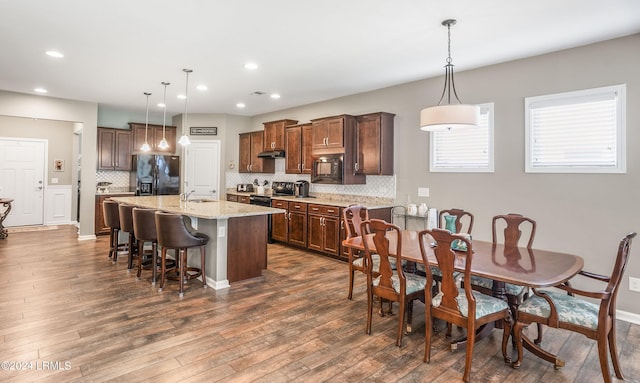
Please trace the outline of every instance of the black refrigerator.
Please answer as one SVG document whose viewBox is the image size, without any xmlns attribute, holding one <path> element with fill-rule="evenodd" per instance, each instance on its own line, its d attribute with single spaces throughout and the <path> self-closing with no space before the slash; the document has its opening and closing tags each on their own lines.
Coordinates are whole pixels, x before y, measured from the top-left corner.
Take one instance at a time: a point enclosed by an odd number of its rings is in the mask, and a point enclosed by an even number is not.
<svg viewBox="0 0 640 383">
<path fill-rule="evenodd" d="M 178 195 L 180 192 L 180 156 L 142 154 L 140 155 L 133 155 L 132 162 L 131 185 L 135 185 L 136 191 L 136 195 Z"/>
</svg>

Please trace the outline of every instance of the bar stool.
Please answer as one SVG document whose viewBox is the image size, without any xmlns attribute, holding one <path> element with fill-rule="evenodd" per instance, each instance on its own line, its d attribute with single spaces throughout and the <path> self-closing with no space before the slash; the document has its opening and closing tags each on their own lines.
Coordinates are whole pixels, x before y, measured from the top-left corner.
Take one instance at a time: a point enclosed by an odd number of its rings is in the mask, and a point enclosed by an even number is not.
<svg viewBox="0 0 640 383">
<path fill-rule="evenodd" d="M 192 279 L 202 276 L 203 288 L 207 287 L 206 281 L 205 264 L 205 246 L 208 242 L 209 238 L 206 234 L 195 232 L 190 223 L 190 218 L 179 214 L 174 214 L 157 211 L 155 214 L 155 219 L 158 243 L 162 247 L 161 256 L 161 270 L 159 291 L 163 290 L 166 271 L 166 253 L 168 249 L 175 249 L 177 261 L 179 269 L 178 278 L 180 282 L 180 287 L 179 294 L 181 298 L 184 294 L 184 285 L 185 279 Z M 187 249 L 199 247 L 201 256 L 201 268 L 188 267 L 187 262 Z"/>
<path fill-rule="evenodd" d="M 103 213 L 105 226 L 110 227 L 110 243 L 109 258 L 115 263 L 117 259 L 118 252 L 126 249 L 127 243 L 119 243 L 118 237 L 121 228 L 119 214 L 119 203 L 107 199 L 103 201 Z"/>
<path fill-rule="evenodd" d="M 157 261 L 158 245 L 155 218 L 156 209 L 147 209 L 134 207 L 132 210 L 132 217 L 134 234 L 137 240 L 138 257 L 137 274 L 137 278 L 140 278 L 143 267 L 144 257 L 145 254 L 143 250 L 145 243 L 150 242 L 152 246 L 151 255 L 151 262 L 150 266 L 152 270 L 152 285 L 156 285 L 157 275 Z"/>
<path fill-rule="evenodd" d="M 132 210 L 133 210 L 134 206 L 125 204 L 120 204 L 118 208 L 119 210 L 120 230 L 128 233 L 128 263 L 127 270 L 130 271 L 133 269 L 133 259 L 137 254 L 137 244 L 136 237 L 134 233 Z"/>
</svg>

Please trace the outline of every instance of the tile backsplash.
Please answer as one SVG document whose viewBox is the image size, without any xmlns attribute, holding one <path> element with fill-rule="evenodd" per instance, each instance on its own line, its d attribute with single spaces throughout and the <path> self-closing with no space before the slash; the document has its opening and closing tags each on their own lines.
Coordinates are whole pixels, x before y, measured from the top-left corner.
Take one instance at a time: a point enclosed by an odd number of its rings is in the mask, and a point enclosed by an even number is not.
<svg viewBox="0 0 640 383">
<path fill-rule="evenodd" d="M 350 185 L 310 184 L 310 193 L 337 194 L 353 196 L 368 196 L 395 199 L 396 195 L 396 176 L 366 176 L 366 184 L 358 185 Z M 269 182 L 269 188 L 272 181 L 284 181 L 293 182 L 299 180 L 303 180 L 310 181 L 310 175 L 285 174 L 285 160 L 277 159 L 275 163 L 275 174 L 262 174 L 254 173 L 252 174 L 240 173 L 236 171 L 227 171 L 226 176 L 226 188 L 235 188 L 237 184 L 244 183 L 252 183 L 256 178 L 261 185 L 264 180 Z"/>
<path fill-rule="evenodd" d="M 110 188 L 124 188 L 128 189 L 130 181 L 130 172 L 126 171 L 96 171 L 96 182 L 111 182 Z"/>
</svg>

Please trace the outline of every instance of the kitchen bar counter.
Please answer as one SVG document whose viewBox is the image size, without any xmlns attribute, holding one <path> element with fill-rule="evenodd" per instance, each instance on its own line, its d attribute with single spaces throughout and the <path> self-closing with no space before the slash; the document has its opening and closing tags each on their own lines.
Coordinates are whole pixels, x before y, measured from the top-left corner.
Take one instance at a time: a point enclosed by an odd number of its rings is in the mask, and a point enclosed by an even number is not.
<svg viewBox="0 0 640 383">
<path fill-rule="evenodd" d="M 206 247 L 207 257 L 206 271 L 207 284 L 215 289 L 228 288 L 232 282 L 261 276 L 263 271 L 267 266 L 267 215 L 277 213 L 283 213 L 285 210 L 224 201 L 195 199 L 188 202 L 180 201 L 179 195 L 164 196 L 112 197 L 114 201 L 146 208 L 151 208 L 184 215 L 191 217 L 195 229 L 210 236 L 210 241 Z M 199 257 L 190 257 L 190 263 L 195 267 L 199 267 Z"/>
<path fill-rule="evenodd" d="M 344 208 L 354 204 L 359 204 L 370 209 L 390 208 L 394 207 L 392 200 L 380 202 L 376 200 L 372 201 L 366 199 L 370 197 L 362 197 L 363 200 L 359 200 L 358 196 L 354 196 L 353 200 L 345 199 L 345 196 L 340 196 L 341 199 L 321 196 L 315 197 L 302 198 L 291 196 L 276 196 L 268 194 L 264 194 L 264 196 L 279 200 L 294 201 L 314 204 L 340 207 Z M 261 195 L 254 192 L 244 192 L 228 191 L 226 193 L 240 196 Z"/>
</svg>

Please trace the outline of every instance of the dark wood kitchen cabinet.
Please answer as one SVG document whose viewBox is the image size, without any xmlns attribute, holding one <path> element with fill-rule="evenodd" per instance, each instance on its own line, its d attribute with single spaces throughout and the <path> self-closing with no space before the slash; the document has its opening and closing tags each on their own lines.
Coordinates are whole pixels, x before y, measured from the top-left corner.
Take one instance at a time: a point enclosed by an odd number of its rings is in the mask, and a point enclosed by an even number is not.
<svg viewBox="0 0 640 383">
<path fill-rule="evenodd" d="M 252 132 L 239 134 L 239 167 L 238 171 L 241 173 L 275 173 L 275 160 L 272 158 L 258 158 L 257 155 L 263 151 L 264 133 L 263 131 L 256 131 Z"/>
<path fill-rule="evenodd" d="M 356 146 L 356 154 L 354 167 L 356 174 L 373 175 L 394 175 L 394 134 L 393 130 L 394 122 L 394 114 L 382 112 L 356 116 L 356 136 L 355 140 Z"/>
<path fill-rule="evenodd" d="M 312 164 L 312 136 L 313 128 L 311 123 L 289 126 L 285 132 L 286 143 L 285 150 L 285 173 L 292 174 L 311 174 Z"/>
<path fill-rule="evenodd" d="M 111 197 L 130 197 L 134 194 L 129 193 L 127 194 L 119 194 L 99 195 L 95 195 L 94 228 L 95 235 L 102 235 L 109 234 L 110 228 L 105 225 L 104 219 L 103 202 Z"/>
<path fill-rule="evenodd" d="M 311 120 L 313 125 L 312 148 L 315 152 L 330 149 L 334 150 L 339 149 L 344 151 L 349 140 L 345 139 L 347 135 L 352 134 L 355 127 L 355 117 L 348 115 L 342 115 L 338 116 L 329 117 Z"/>
<path fill-rule="evenodd" d="M 285 120 L 280 120 L 268 122 L 263 123 L 264 127 L 264 136 L 263 149 L 264 151 L 281 150 L 285 150 L 285 130 L 287 126 L 297 124 L 298 120 L 283 119 Z"/>
<path fill-rule="evenodd" d="M 123 129 L 104 128 L 100 127 L 97 130 L 97 170 L 120 170 L 131 171 L 131 131 Z"/>
<path fill-rule="evenodd" d="M 272 199 L 272 207 L 276 208 L 285 209 L 286 213 L 276 214 L 272 215 L 272 239 L 298 246 L 307 247 L 307 204 L 301 202 Z"/>
<path fill-rule="evenodd" d="M 177 130 L 176 126 L 165 126 L 164 131 L 164 136 L 169 146 L 167 149 L 162 149 L 158 146 L 163 137 L 163 126 L 159 125 L 149 124 L 146 134 L 147 142 L 150 147 L 150 153 L 171 154 L 176 153 L 176 142 Z M 132 152 L 135 154 L 140 154 L 147 153 L 140 150 L 145 141 L 145 124 L 141 123 L 129 123 L 133 138 L 133 143 Z"/>
<path fill-rule="evenodd" d="M 340 249 L 340 218 L 339 216 L 340 208 L 332 206 L 309 204 L 308 209 L 308 248 L 333 255 L 338 256 Z"/>
</svg>

